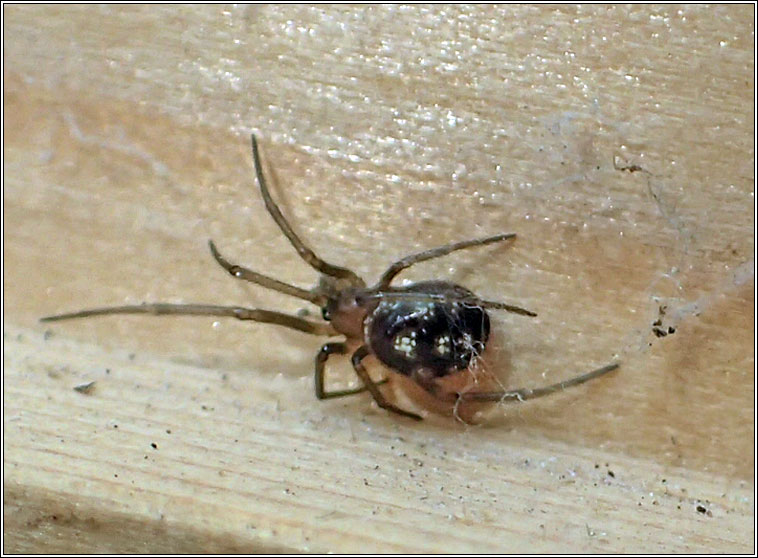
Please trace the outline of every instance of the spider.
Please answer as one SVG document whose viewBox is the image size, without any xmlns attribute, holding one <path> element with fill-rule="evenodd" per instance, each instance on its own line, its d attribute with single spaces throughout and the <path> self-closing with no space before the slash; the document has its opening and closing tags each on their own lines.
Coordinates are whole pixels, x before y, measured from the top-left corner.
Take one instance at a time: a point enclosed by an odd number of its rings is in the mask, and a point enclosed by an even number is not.
<svg viewBox="0 0 758 558">
<path fill-rule="evenodd" d="M 480 389 L 491 385 L 474 377 L 490 333 L 489 309 L 503 310 L 523 316 L 535 317 L 535 313 L 511 304 L 483 300 L 466 288 L 448 281 L 423 281 L 400 287 L 391 284 L 399 273 L 415 264 L 443 256 L 459 250 L 515 239 L 517 234 L 508 233 L 457 242 L 409 255 L 391 264 L 374 285 L 370 286 L 352 270 L 328 263 L 316 255 L 293 230 L 270 195 L 264 176 L 256 136 L 252 135 L 252 153 L 256 177 L 268 212 L 302 259 L 320 273 L 318 284 L 308 291 L 230 262 L 221 254 L 211 239 L 208 244 L 214 260 L 232 276 L 309 302 L 320 307 L 324 321 L 319 322 L 271 310 L 218 305 L 154 303 L 88 309 L 41 318 L 45 322 L 114 314 L 191 315 L 227 317 L 274 324 L 314 335 L 343 336 L 345 340 L 325 343 L 315 357 L 315 395 L 320 400 L 342 397 L 368 391 L 378 406 L 388 411 L 417 420 L 423 419 L 420 415 L 402 408 L 386 397 L 380 385 L 394 378 L 404 386 L 457 409 L 461 403 L 479 404 L 489 402 L 523 401 L 540 397 L 592 380 L 617 368 L 619 364 L 613 363 L 576 377 L 541 388 L 508 390 Z M 331 355 L 348 355 L 362 384 L 360 388 L 326 391 L 324 381 L 326 363 Z M 376 382 L 367 371 L 363 361 L 372 354 L 389 371 L 386 378 Z"/>
</svg>

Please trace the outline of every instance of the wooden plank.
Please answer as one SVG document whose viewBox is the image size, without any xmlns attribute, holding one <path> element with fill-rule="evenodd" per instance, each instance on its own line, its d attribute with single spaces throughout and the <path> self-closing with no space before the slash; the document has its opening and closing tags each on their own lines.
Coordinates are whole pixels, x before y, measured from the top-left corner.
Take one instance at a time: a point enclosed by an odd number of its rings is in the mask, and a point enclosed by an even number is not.
<svg viewBox="0 0 758 558">
<path fill-rule="evenodd" d="M 752 6 L 711 7 L 558 7 L 150 7 L 6 6 L 4 244 L 5 551 L 13 552 L 361 551 L 384 552 L 748 552 L 754 549 L 754 203 Z M 198 318 L 106 318 L 44 326 L 36 320 L 46 314 L 96 305 L 154 300 L 241 304 L 298 312 L 303 304 L 233 280 L 212 262 L 205 243 L 213 237 L 226 256 L 301 286 L 316 280 L 277 231 L 253 186 L 247 134 L 258 131 L 276 196 L 298 230 L 320 254 L 373 280 L 389 262 L 410 252 L 461 239 L 511 230 L 520 234 L 514 245 L 476 250 L 419 266 L 407 278 L 448 278 L 488 298 L 503 299 L 538 311 L 538 319 L 493 314 L 497 333 L 489 364 L 509 387 L 544 385 L 619 358 L 623 367 L 612 376 L 547 400 L 495 408 L 485 426 L 465 427 L 448 417 L 413 424 L 375 409 L 366 397 L 318 403 L 312 396 L 311 361 L 322 340 L 268 326 Z M 330 372 L 332 383 L 353 381 L 345 363 Z M 95 381 L 88 394 L 73 388 Z"/>
</svg>

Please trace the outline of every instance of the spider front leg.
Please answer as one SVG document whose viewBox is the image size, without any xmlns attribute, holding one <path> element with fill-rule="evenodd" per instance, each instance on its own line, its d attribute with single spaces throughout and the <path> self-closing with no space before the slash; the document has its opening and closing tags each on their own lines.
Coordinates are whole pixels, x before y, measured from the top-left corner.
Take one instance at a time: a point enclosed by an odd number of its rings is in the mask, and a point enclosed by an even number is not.
<svg viewBox="0 0 758 558">
<path fill-rule="evenodd" d="M 44 317 L 39 320 L 43 322 L 50 322 L 89 317 L 120 314 L 146 314 L 158 316 L 167 315 L 185 315 L 200 316 L 229 317 L 244 321 L 251 321 L 274 324 L 314 335 L 332 335 L 336 333 L 329 323 L 310 322 L 304 319 L 279 312 L 254 308 L 197 304 L 145 303 L 146 304 L 96 308 Z"/>
<path fill-rule="evenodd" d="M 373 381 L 363 365 L 362 361 L 369 353 L 368 349 L 364 344 L 354 352 L 351 358 L 353 366 L 357 374 L 373 397 L 379 407 L 391 412 L 417 420 L 424 420 L 421 416 L 404 410 L 388 402 L 379 388 L 377 383 Z"/>
<path fill-rule="evenodd" d="M 326 301 L 323 296 L 308 290 L 302 289 L 267 276 L 230 262 L 221 255 L 211 239 L 208 243 L 211 253 L 216 262 L 230 274 L 235 278 L 251 282 L 276 291 L 292 296 L 309 301 L 318 306 L 323 306 Z"/>
</svg>

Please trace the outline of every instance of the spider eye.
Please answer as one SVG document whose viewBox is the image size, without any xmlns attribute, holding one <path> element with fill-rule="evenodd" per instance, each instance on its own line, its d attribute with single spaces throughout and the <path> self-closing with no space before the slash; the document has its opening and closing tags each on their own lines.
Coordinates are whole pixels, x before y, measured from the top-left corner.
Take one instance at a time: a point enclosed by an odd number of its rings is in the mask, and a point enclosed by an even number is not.
<svg viewBox="0 0 758 558">
<path fill-rule="evenodd" d="M 331 313 L 327 307 L 325 306 L 326 307 L 322 307 L 322 316 L 324 320 L 329 321 L 330 321 L 331 317 Z"/>
</svg>

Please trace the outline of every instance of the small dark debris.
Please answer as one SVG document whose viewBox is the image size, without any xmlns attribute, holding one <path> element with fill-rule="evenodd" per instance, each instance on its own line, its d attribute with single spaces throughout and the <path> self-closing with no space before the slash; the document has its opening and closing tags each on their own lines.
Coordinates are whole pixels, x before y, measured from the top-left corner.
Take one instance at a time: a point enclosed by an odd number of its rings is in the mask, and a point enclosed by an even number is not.
<svg viewBox="0 0 758 558">
<path fill-rule="evenodd" d="M 644 170 L 642 167 L 636 164 L 626 166 L 617 168 L 620 171 L 627 171 L 631 173 L 632 173 Z"/>
<path fill-rule="evenodd" d="M 608 470 L 607 474 L 612 478 L 615 478 L 615 474 L 612 470 Z"/>
<path fill-rule="evenodd" d="M 158 447 L 156 443 L 152 443 L 150 444 L 153 449 L 157 449 Z"/>
<path fill-rule="evenodd" d="M 699 504 L 696 508 L 697 511 L 702 514 L 706 514 L 706 513 L 708 510 L 704 506 L 700 505 Z"/>
<path fill-rule="evenodd" d="M 93 390 L 96 383 L 94 380 L 90 382 L 86 383 L 75 386 L 73 389 L 78 392 L 87 395 L 91 394 Z"/>
<path fill-rule="evenodd" d="M 614 169 L 621 172 L 625 171 L 631 173 L 642 171 L 647 172 L 644 168 L 637 164 L 621 165 L 617 163 L 618 158 L 614 158 L 614 162 L 613 163 Z"/>
<path fill-rule="evenodd" d="M 667 305 L 659 305 L 658 311 L 659 315 L 657 319 L 651 324 L 653 333 L 659 338 L 661 338 L 676 332 L 676 328 L 672 326 L 664 326 L 662 318 L 666 315 Z"/>
<path fill-rule="evenodd" d="M 118 429 L 118 425 L 116 424 L 114 424 L 113 427 L 114 429 Z"/>
<path fill-rule="evenodd" d="M 660 338 L 664 337 L 668 335 L 667 331 L 662 329 L 662 328 L 657 327 L 653 327 L 652 331 L 656 336 Z"/>
<path fill-rule="evenodd" d="M 166 433 L 169 434 L 171 434 L 171 430 L 170 429 L 166 429 Z"/>
</svg>

